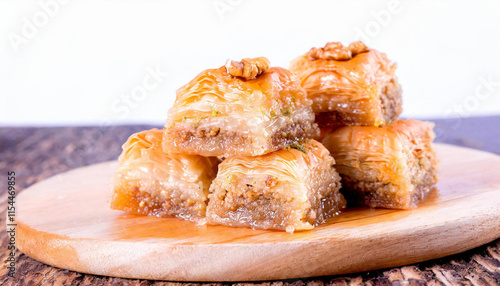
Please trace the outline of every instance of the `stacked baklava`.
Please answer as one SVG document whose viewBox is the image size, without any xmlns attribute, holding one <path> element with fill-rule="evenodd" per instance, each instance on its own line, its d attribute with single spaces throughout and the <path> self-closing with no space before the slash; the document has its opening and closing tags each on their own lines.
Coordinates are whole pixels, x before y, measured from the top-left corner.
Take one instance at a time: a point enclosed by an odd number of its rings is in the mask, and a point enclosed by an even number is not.
<svg viewBox="0 0 500 286">
<path fill-rule="evenodd" d="M 321 139 L 336 161 L 336 168 L 342 177 L 343 193 L 350 204 L 401 209 L 407 209 L 415 206 L 429 191 L 431 186 L 437 182 L 437 159 L 431 143 L 434 138 L 433 123 L 414 120 L 402 120 L 397 118 L 402 111 L 401 89 L 395 76 L 396 65 L 390 62 L 384 54 L 368 48 L 361 42 L 355 42 L 346 47 L 337 41 L 320 48 L 313 48 L 307 53 L 292 61 L 290 70 L 296 74 L 312 100 L 317 122 L 321 130 Z"/>
<path fill-rule="evenodd" d="M 178 218 L 230 226 L 285 230 L 289 232 L 310 229 L 337 214 L 347 205 L 344 196 L 353 204 L 404 209 L 413 207 L 436 181 L 436 159 L 431 143 L 433 139 L 432 123 L 397 119 L 401 111 L 401 89 L 394 74 L 395 66 L 381 53 L 356 42 L 347 47 L 337 43 L 329 43 L 323 48 L 315 48 L 292 62 L 290 70 L 271 66 L 266 57 L 229 61 L 221 68 L 204 70 L 190 82 L 178 90 L 174 105 L 170 110 L 163 130 L 152 129 L 132 135 L 124 145 L 113 185 L 114 191 L 110 207 L 136 214 Z"/>
<path fill-rule="evenodd" d="M 312 228 L 337 213 L 347 205 L 340 191 L 340 175 L 336 172 L 334 159 L 323 145 L 313 139 L 319 136 L 311 101 L 295 75 L 283 68 L 271 67 L 267 58 L 255 58 L 238 61 L 229 61 L 223 67 L 203 71 L 190 82 L 178 90 L 176 100 L 169 112 L 167 121 L 163 130 L 152 130 L 133 135 L 124 146 L 114 184 L 113 208 L 135 213 L 164 217 L 174 216 L 194 220 L 206 219 L 209 224 L 285 230 L 290 232 Z"/>
</svg>

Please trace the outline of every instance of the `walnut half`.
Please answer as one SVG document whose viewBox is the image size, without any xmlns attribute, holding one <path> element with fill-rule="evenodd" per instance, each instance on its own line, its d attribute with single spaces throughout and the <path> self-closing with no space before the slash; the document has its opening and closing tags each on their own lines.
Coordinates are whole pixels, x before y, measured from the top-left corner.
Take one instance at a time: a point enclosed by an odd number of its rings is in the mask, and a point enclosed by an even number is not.
<svg viewBox="0 0 500 286">
<path fill-rule="evenodd" d="M 259 57 L 257 58 L 245 58 L 240 61 L 236 61 L 228 60 L 225 65 L 228 73 L 232 76 L 236 77 L 240 77 L 247 80 L 255 79 L 255 78 L 263 73 L 269 72 L 270 68 L 270 63 L 268 59 L 264 57 Z"/>
<path fill-rule="evenodd" d="M 366 52 L 369 50 L 364 43 L 359 41 L 351 43 L 348 47 L 343 45 L 339 42 L 330 42 L 326 44 L 323 48 L 317 48 L 313 47 L 308 53 L 309 58 L 312 60 L 322 59 L 329 60 L 333 60 L 344 61 L 349 60 L 356 55 L 360 53 Z"/>
</svg>

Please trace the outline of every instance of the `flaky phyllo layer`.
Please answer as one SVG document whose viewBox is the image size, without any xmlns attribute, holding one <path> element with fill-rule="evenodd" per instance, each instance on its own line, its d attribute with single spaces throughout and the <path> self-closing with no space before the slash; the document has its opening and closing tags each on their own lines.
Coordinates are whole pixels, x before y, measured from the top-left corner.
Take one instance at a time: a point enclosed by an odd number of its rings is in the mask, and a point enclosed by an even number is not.
<svg viewBox="0 0 500 286">
<path fill-rule="evenodd" d="M 111 203 L 112 208 L 123 210 L 132 213 L 164 217 L 173 216 L 180 216 L 184 218 L 191 219 L 204 216 L 208 191 L 211 181 L 216 177 L 218 160 L 214 158 L 207 158 L 199 156 L 163 152 L 162 144 L 163 130 L 153 129 L 133 134 L 122 147 L 123 151 L 119 158 L 119 166 L 114 179 L 114 193 Z"/>
<path fill-rule="evenodd" d="M 270 68 L 270 72 L 263 74 L 252 80 L 245 80 L 228 74 L 225 66 L 218 69 L 211 69 L 203 71 L 189 83 L 178 90 L 175 103 L 168 115 L 169 122 L 180 122 L 190 119 L 206 118 L 228 116 L 241 116 L 250 118 L 259 117 L 263 120 L 268 120 L 277 115 L 294 111 L 310 104 L 306 93 L 300 86 L 296 78 L 288 71 L 282 68 Z"/>
<path fill-rule="evenodd" d="M 252 79 L 246 79 L 228 74 L 228 67 L 224 66 L 218 69 L 210 69 L 202 72 L 190 82 L 177 91 L 177 96 L 174 106 L 170 109 L 165 127 L 165 136 L 164 148 L 178 152 L 208 156 L 259 155 L 274 151 L 294 141 L 314 136 L 318 131 L 314 124 L 314 115 L 311 108 L 311 101 L 307 97 L 306 91 L 301 87 L 296 77 L 287 70 L 280 68 L 272 68 Z"/>
<path fill-rule="evenodd" d="M 398 117 L 401 112 L 401 90 L 395 75 L 396 65 L 388 60 L 385 54 L 365 47 L 364 49 L 352 54 L 352 57 L 344 58 L 329 57 L 322 54 L 317 55 L 317 48 L 313 48 L 310 52 L 296 58 L 290 65 L 290 70 L 298 76 L 302 85 L 306 90 L 313 101 L 313 109 L 316 114 L 327 113 L 332 113 L 335 119 L 343 124 L 354 125 L 379 126 L 390 122 Z M 349 50 L 338 43 L 328 43 L 325 47 L 320 49 L 325 49 L 331 44 L 335 44 L 341 50 Z"/>
<path fill-rule="evenodd" d="M 326 136 L 323 142 L 337 160 L 336 168 L 343 178 L 344 182 L 353 188 L 348 192 L 369 193 L 372 199 L 360 203 L 375 206 L 398 208 L 405 208 L 414 207 L 422 191 L 428 191 L 430 187 L 437 182 L 437 159 L 432 144 L 434 138 L 433 123 L 409 119 L 407 120 L 399 120 L 380 128 L 375 127 L 353 126 L 343 127 Z M 360 199 L 366 199 L 366 196 Z"/>
<path fill-rule="evenodd" d="M 207 214 L 207 219 L 209 223 L 269 229 L 280 229 L 289 231 L 309 229 L 320 223 L 324 222 L 326 218 L 333 216 L 341 209 L 345 207 L 345 201 L 339 192 L 340 184 L 340 178 L 334 167 L 335 162 L 326 149 L 318 142 L 311 140 L 304 144 L 295 146 L 258 157 L 245 157 L 237 156 L 226 159 L 220 166 L 218 175 L 211 186 Z"/>
</svg>

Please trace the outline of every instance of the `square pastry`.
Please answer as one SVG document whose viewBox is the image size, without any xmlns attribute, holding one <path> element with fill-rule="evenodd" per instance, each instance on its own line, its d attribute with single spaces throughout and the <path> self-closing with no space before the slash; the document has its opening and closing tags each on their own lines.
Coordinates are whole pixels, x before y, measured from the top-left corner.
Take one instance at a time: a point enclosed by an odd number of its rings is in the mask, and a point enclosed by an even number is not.
<svg viewBox="0 0 500 286">
<path fill-rule="evenodd" d="M 310 229 L 336 214 L 345 207 L 346 203 L 339 191 L 340 187 L 340 177 L 334 167 L 335 161 L 326 148 L 320 142 L 309 140 L 301 146 L 297 144 L 285 149 L 257 157 L 233 156 L 220 163 L 218 175 L 210 187 L 209 202 L 207 210 L 207 223 L 241 227 L 248 227 L 262 229 L 276 229 L 290 231 Z"/>
<path fill-rule="evenodd" d="M 267 58 L 256 58 L 254 59 L 244 59 L 240 62 L 230 61 L 220 68 L 205 70 L 190 82 L 178 90 L 174 106 L 170 109 L 165 127 L 164 149 L 175 152 L 208 156 L 258 156 L 275 151 L 299 140 L 318 135 L 319 130 L 314 122 L 314 114 L 311 107 L 312 101 L 308 99 L 306 91 L 301 87 L 297 78 L 288 70 L 276 67 L 270 68 Z"/>
<path fill-rule="evenodd" d="M 113 193 L 111 201 L 111 208 L 128 212 L 134 214 L 147 215 L 161 217 L 178 217 L 189 220 L 196 220 L 205 216 L 207 198 L 209 187 L 217 172 L 219 160 L 215 158 L 207 158 L 195 155 L 176 154 L 163 152 L 162 145 L 163 130 L 153 129 L 133 134 L 122 147 L 123 151 L 119 158 L 119 166 L 113 182 Z"/>
<path fill-rule="evenodd" d="M 337 42 L 328 43 L 322 48 L 313 48 L 307 53 L 293 60 L 290 65 L 290 70 L 298 76 L 302 85 L 306 90 L 313 101 L 313 109 L 317 116 L 316 120 L 320 128 L 333 129 L 346 125 L 380 126 L 397 119 L 402 110 L 401 89 L 395 75 L 396 65 L 390 62 L 386 55 L 373 49 L 369 49 L 361 42 L 355 42 L 347 47 Z"/>
<path fill-rule="evenodd" d="M 435 136 L 433 130 L 434 123 L 408 119 L 409 120 L 398 120 L 383 127 L 348 126 L 340 128 L 324 137 L 323 143 L 335 159 L 337 164 L 336 168 L 342 177 L 343 193 L 349 203 L 374 207 L 379 207 L 399 209 L 408 209 L 414 207 L 429 191 L 432 185 L 437 182 L 437 158 L 432 145 Z"/>
</svg>

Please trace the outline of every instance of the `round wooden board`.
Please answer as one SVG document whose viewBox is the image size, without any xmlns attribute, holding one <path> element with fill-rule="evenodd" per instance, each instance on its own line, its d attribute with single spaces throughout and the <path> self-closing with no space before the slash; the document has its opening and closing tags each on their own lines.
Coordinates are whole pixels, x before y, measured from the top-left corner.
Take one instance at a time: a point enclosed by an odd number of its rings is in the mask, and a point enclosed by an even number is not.
<svg viewBox="0 0 500 286">
<path fill-rule="evenodd" d="M 135 216 L 119 211 L 109 209 L 110 183 L 117 162 L 109 162 L 77 169 L 51 178 L 36 184 L 22 192 L 17 199 L 17 247 L 32 258 L 53 266 L 98 275 L 178 281 L 247 281 L 285 279 L 350 273 L 404 265 L 454 254 L 482 245 L 500 237 L 500 157 L 492 154 L 448 145 L 435 144 L 441 161 L 439 170 L 440 182 L 427 199 L 416 209 L 405 211 L 382 209 L 350 209 L 313 230 L 289 234 L 284 232 L 200 225 L 182 220 Z"/>
</svg>

